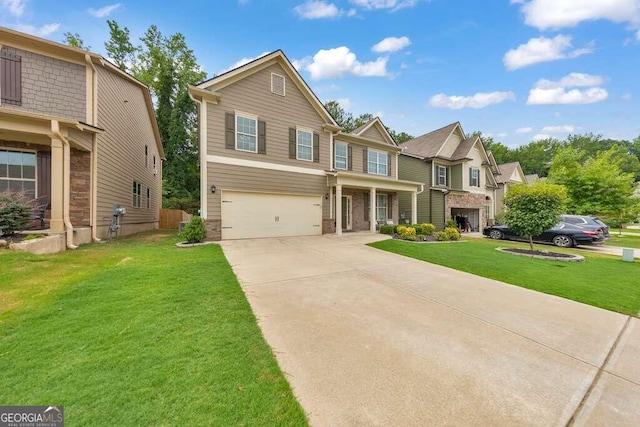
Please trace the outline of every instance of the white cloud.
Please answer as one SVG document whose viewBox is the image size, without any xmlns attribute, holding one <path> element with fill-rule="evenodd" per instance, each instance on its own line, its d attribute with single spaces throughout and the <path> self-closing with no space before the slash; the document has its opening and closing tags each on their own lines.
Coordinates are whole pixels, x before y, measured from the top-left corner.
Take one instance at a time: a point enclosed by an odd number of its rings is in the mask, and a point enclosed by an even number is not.
<svg viewBox="0 0 640 427">
<path fill-rule="evenodd" d="M 37 26 L 28 24 L 17 24 L 12 26 L 15 30 L 34 35 L 42 37 L 45 37 L 55 32 L 59 29 L 60 25 L 59 23 L 53 23 L 51 24 L 46 24 L 41 26 Z"/>
<path fill-rule="evenodd" d="M 340 9 L 335 4 L 312 0 L 294 7 L 293 10 L 303 19 L 315 19 L 334 18 L 338 17 L 341 13 Z"/>
<path fill-rule="evenodd" d="M 640 2 L 636 0 L 512 0 L 511 4 L 521 4 L 521 10 L 524 16 L 524 20 L 527 25 L 535 27 L 541 30 L 567 28 L 574 27 L 584 21 L 607 20 L 617 23 L 627 23 L 636 24 L 640 23 Z"/>
<path fill-rule="evenodd" d="M 25 7 L 29 0 L 0 0 L 0 8 L 7 11 L 12 15 L 17 17 L 21 17 L 23 15 Z"/>
<path fill-rule="evenodd" d="M 635 35 L 636 40 L 639 41 L 640 41 L 640 30 L 638 30 Z"/>
<path fill-rule="evenodd" d="M 544 89 L 550 89 L 566 87 L 589 87 L 602 85 L 604 82 L 604 77 L 582 73 L 571 73 L 561 78 L 559 81 L 553 81 L 542 79 L 537 82 L 535 86 Z"/>
<path fill-rule="evenodd" d="M 351 3 L 363 9 L 367 10 L 390 9 L 394 11 L 405 8 L 409 8 L 414 6 L 421 0 L 350 0 Z"/>
<path fill-rule="evenodd" d="M 441 108 L 457 109 L 470 108 L 478 109 L 487 107 L 491 105 L 498 104 L 508 100 L 515 101 L 516 98 L 514 93 L 510 91 L 506 92 L 497 92 L 483 93 L 477 93 L 471 96 L 450 96 L 443 94 L 439 94 L 435 95 L 430 99 L 429 103 L 432 107 Z"/>
<path fill-rule="evenodd" d="M 549 134 L 568 133 L 575 132 L 576 128 L 575 126 L 571 125 L 560 125 L 558 126 L 548 126 L 544 127 L 541 131 L 542 133 Z"/>
<path fill-rule="evenodd" d="M 573 50 L 572 37 L 560 34 L 553 38 L 540 37 L 531 39 L 526 43 L 519 46 L 515 49 L 510 50 L 503 56 L 503 62 L 507 70 L 511 71 L 537 63 L 553 61 L 568 58 L 574 58 L 592 52 L 593 48 L 592 43 L 583 48 Z"/>
<path fill-rule="evenodd" d="M 358 61 L 356 55 L 346 47 L 344 46 L 325 50 L 319 50 L 310 60 L 305 59 L 298 61 L 298 64 L 303 66 L 302 68 L 309 72 L 313 80 L 317 80 L 327 78 L 336 78 L 348 75 L 353 75 L 361 77 L 374 76 L 382 77 L 388 75 L 386 67 L 388 58 L 382 57 L 370 62 L 362 62 Z"/>
<path fill-rule="evenodd" d="M 516 133 L 519 134 L 525 134 L 530 133 L 534 130 L 533 129 L 532 127 L 522 127 L 517 129 L 516 128 Z"/>
<path fill-rule="evenodd" d="M 597 87 L 582 90 L 576 89 L 568 90 L 564 88 L 546 89 L 534 88 L 530 91 L 527 103 L 529 105 L 543 105 L 566 104 L 589 104 L 601 102 L 608 98 L 608 93 L 604 88 Z"/>
<path fill-rule="evenodd" d="M 499 137 L 503 138 L 508 136 L 508 134 L 506 133 L 499 133 L 498 132 L 497 137 Z"/>
<path fill-rule="evenodd" d="M 354 105 L 350 99 L 351 98 L 338 98 L 340 99 L 336 99 L 336 100 L 345 111 L 350 111 Z"/>
<path fill-rule="evenodd" d="M 254 57 L 246 57 L 239 60 L 232 65 L 226 69 L 220 72 L 221 73 L 219 74 L 224 73 L 239 67 L 253 61 L 266 55 L 270 53 L 271 52 L 264 52 L 259 55 Z"/>
<path fill-rule="evenodd" d="M 589 104 L 603 101 L 608 98 L 608 92 L 604 89 L 598 86 L 604 82 L 603 77 L 580 73 L 571 73 L 556 81 L 544 79 L 539 80 L 530 91 L 527 103 L 529 105 L 577 104 Z M 566 89 L 572 87 L 589 87 L 586 89 Z"/>
<path fill-rule="evenodd" d="M 545 134 L 537 134 L 533 136 L 532 140 L 534 141 L 538 141 L 546 139 L 550 139 L 551 137 L 551 135 Z"/>
<path fill-rule="evenodd" d="M 380 53 L 395 52 L 403 49 L 411 44 L 411 42 L 409 38 L 405 36 L 400 37 L 388 37 L 373 46 L 372 49 L 373 52 Z"/>
<path fill-rule="evenodd" d="M 115 3 L 117 4 L 108 5 L 98 9 L 90 8 L 86 11 L 91 15 L 98 18 L 103 18 L 109 16 L 114 10 L 118 9 L 121 5 L 121 3 Z"/>
</svg>

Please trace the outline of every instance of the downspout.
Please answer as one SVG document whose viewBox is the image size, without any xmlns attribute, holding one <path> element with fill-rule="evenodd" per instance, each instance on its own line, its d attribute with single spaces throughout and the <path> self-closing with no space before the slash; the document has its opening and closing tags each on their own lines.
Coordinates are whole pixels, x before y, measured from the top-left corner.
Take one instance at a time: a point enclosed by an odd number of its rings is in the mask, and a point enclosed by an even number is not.
<svg viewBox="0 0 640 427">
<path fill-rule="evenodd" d="M 68 139 L 62 135 L 59 128 L 59 124 L 57 120 L 52 120 L 52 132 L 56 138 L 57 138 L 63 143 L 63 221 L 65 226 L 66 240 L 66 245 L 68 249 L 75 249 L 78 247 L 73 244 L 73 227 L 70 221 L 70 200 L 69 202 L 70 194 L 70 145 Z"/>
<path fill-rule="evenodd" d="M 92 138 L 91 167 L 91 199 L 90 203 L 91 221 L 91 234 L 93 242 L 99 242 L 102 240 L 97 237 L 97 199 L 98 153 L 97 134 L 93 133 Z M 92 85 L 91 90 L 92 94 L 91 99 L 91 113 L 88 118 L 92 126 L 96 126 L 97 122 L 97 70 L 89 55 L 85 55 L 85 60 L 92 70 Z"/>
<path fill-rule="evenodd" d="M 208 198 L 207 185 L 207 177 L 208 169 L 206 145 L 207 145 L 207 128 L 206 118 L 207 116 L 206 101 L 198 99 L 189 92 L 189 96 L 198 106 L 199 149 L 200 171 L 200 217 L 206 221 L 208 216 L 207 202 Z"/>
</svg>

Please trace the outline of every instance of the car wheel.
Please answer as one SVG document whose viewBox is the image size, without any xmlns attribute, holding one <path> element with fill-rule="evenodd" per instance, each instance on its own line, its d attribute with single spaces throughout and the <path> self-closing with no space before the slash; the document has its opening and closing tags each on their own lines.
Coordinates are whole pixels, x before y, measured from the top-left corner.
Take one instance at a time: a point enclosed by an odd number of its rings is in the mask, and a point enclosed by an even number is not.
<svg viewBox="0 0 640 427">
<path fill-rule="evenodd" d="M 571 237 L 564 235 L 558 235 L 553 238 L 553 244 L 559 247 L 572 247 L 574 244 L 573 240 Z"/>
<path fill-rule="evenodd" d="M 499 230 L 495 229 L 491 230 L 490 229 L 489 237 L 496 240 L 500 240 L 504 238 L 504 233 Z"/>
</svg>

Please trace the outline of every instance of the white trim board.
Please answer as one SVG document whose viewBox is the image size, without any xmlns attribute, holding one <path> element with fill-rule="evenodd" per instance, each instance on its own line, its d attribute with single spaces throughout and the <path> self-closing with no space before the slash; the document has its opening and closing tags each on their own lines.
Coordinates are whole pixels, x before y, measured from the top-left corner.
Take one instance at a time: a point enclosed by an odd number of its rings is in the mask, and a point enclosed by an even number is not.
<svg viewBox="0 0 640 427">
<path fill-rule="evenodd" d="M 263 169 L 312 175 L 319 176 L 326 176 L 325 170 L 307 168 L 303 167 L 279 164 L 259 161 L 212 155 L 207 155 L 207 161 L 211 163 L 215 163 Z"/>
</svg>

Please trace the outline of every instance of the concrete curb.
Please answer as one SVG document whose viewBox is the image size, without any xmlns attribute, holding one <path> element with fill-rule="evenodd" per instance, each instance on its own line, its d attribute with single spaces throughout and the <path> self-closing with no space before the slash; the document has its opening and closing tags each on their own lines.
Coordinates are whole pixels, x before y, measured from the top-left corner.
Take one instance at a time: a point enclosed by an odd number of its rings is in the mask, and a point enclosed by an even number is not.
<svg viewBox="0 0 640 427">
<path fill-rule="evenodd" d="M 500 252 L 505 253 L 512 255 L 522 256 L 539 259 L 556 261 L 563 262 L 585 262 L 585 257 L 578 255 L 570 254 L 570 257 L 560 257 L 548 256 L 532 255 L 520 253 L 512 252 L 506 249 L 510 248 L 501 248 L 499 247 L 495 249 Z"/>
</svg>

